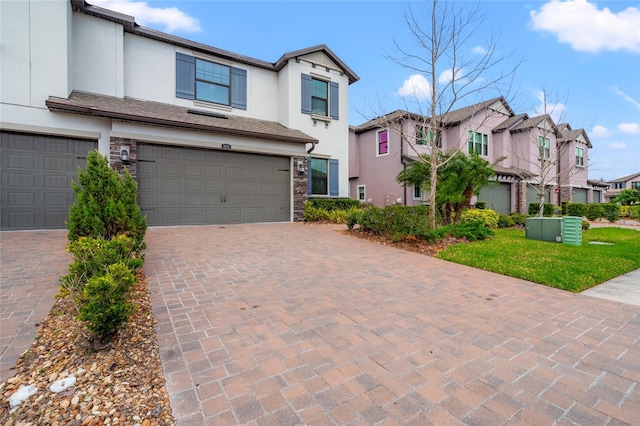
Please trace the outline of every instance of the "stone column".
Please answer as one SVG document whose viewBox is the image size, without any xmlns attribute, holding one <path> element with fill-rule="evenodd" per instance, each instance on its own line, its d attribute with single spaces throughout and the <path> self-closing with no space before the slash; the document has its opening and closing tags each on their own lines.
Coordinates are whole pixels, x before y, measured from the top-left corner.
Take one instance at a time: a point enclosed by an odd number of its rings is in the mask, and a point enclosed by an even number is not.
<svg viewBox="0 0 640 426">
<path fill-rule="evenodd" d="M 110 166 L 122 174 L 125 167 L 136 181 L 137 179 L 137 140 L 111 137 L 110 142 Z M 121 161 L 120 150 L 122 146 L 129 146 L 129 164 L 126 165 Z"/>
<path fill-rule="evenodd" d="M 294 221 L 304 221 L 304 204 L 308 199 L 308 180 L 310 177 L 310 165 L 307 157 L 301 156 L 293 156 L 293 211 Z M 304 166 L 304 170 L 300 171 L 299 172 L 298 165 L 301 161 Z"/>
</svg>

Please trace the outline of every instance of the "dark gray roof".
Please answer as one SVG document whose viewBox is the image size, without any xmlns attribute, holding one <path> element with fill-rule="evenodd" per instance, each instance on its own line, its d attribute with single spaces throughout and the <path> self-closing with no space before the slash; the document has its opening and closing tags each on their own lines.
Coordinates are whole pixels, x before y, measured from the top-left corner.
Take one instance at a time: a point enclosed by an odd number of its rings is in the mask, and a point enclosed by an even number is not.
<svg viewBox="0 0 640 426">
<path fill-rule="evenodd" d="M 74 10 L 86 14 L 121 24 L 126 32 L 144 37 L 195 50 L 239 63 L 274 71 L 280 71 L 290 59 L 316 52 L 322 51 L 335 63 L 341 68 L 351 84 L 359 80 L 358 76 L 333 52 L 324 44 L 286 53 L 275 63 L 260 60 L 221 49 L 141 26 L 136 23 L 134 17 L 92 5 L 83 0 L 70 0 Z"/>
<path fill-rule="evenodd" d="M 496 174 L 509 175 L 524 178 L 530 177 L 534 175 L 534 174 L 525 170 L 513 167 L 504 167 L 497 165 L 491 166 L 496 173 Z"/>
<path fill-rule="evenodd" d="M 288 128 L 277 122 L 256 119 L 232 115 L 220 114 L 216 116 L 189 113 L 194 109 L 163 103 L 126 98 L 121 98 L 75 91 L 68 98 L 50 97 L 46 102 L 47 107 L 52 111 L 81 114 L 159 125 L 224 134 L 261 139 L 302 144 L 311 143 L 319 143 L 316 139 L 298 130 Z M 207 110 L 198 110 L 207 114 Z"/>
<path fill-rule="evenodd" d="M 640 173 L 637 173 L 633 174 L 616 179 L 612 180 L 609 180 L 608 183 L 615 183 L 624 182 L 628 181 L 637 177 L 640 177 Z"/>
<path fill-rule="evenodd" d="M 523 120 L 527 120 L 529 118 L 526 113 L 522 113 L 508 118 L 504 121 L 492 129 L 493 133 L 498 133 L 508 129 L 513 126 L 517 123 Z"/>
<path fill-rule="evenodd" d="M 560 128 L 561 137 L 558 140 L 559 143 L 566 143 L 571 142 L 577 140 L 580 135 L 584 135 L 583 136 L 587 144 L 588 148 L 592 148 L 592 145 L 588 136 L 584 129 L 580 129 L 572 130 L 570 126 L 565 123 L 562 128 Z"/>
<path fill-rule="evenodd" d="M 552 125 L 552 129 L 556 135 L 556 137 L 560 137 L 561 135 L 551 117 L 547 114 L 543 114 L 538 116 L 532 117 L 525 120 L 510 130 L 511 133 L 515 133 L 525 131 L 537 126 L 543 121 L 548 119 Z"/>
<path fill-rule="evenodd" d="M 501 102 L 509 112 L 510 114 L 514 114 L 511 108 L 503 97 L 498 97 L 455 110 L 436 116 L 437 119 L 442 120 L 445 127 L 454 126 L 467 119 L 471 118 L 474 114 L 487 108 L 497 102 Z M 388 125 L 388 123 L 405 119 L 412 119 L 413 121 L 420 122 L 428 120 L 428 116 L 413 113 L 403 110 L 397 110 L 382 116 L 377 117 L 353 128 L 357 134 L 370 129 Z"/>
<path fill-rule="evenodd" d="M 602 180 L 589 180 L 588 178 L 587 183 L 587 184 L 592 186 L 593 187 L 597 187 L 608 188 L 610 185 Z"/>
</svg>

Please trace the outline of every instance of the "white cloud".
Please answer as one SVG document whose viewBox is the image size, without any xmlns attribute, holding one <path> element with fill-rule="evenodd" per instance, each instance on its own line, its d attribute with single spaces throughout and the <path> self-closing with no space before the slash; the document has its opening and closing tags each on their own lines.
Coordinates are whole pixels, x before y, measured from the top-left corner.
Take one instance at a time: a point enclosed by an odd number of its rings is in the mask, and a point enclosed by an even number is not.
<svg viewBox="0 0 640 426">
<path fill-rule="evenodd" d="M 453 74 L 454 74 L 452 69 L 448 69 L 444 71 L 439 74 L 438 79 L 438 83 L 444 85 L 449 83 L 453 80 L 454 76 Z M 463 79 L 464 75 L 464 71 L 462 69 L 458 69 L 456 72 L 455 81 L 457 82 Z"/>
<path fill-rule="evenodd" d="M 560 124 L 563 121 L 565 113 L 566 105 L 560 102 L 556 103 L 551 103 L 545 99 L 545 93 L 542 91 L 538 91 L 538 99 L 541 103 L 534 110 L 535 115 L 542 115 L 546 114 L 550 115 L 553 120 L 556 124 Z"/>
<path fill-rule="evenodd" d="M 594 138 L 605 138 L 609 136 L 609 131 L 606 127 L 598 125 L 597 125 L 595 126 L 594 126 L 590 133 L 591 133 L 590 136 Z"/>
<path fill-rule="evenodd" d="M 560 42 L 570 44 L 574 50 L 588 52 L 627 50 L 634 52 L 640 52 L 640 31 L 638 31 L 638 22 L 640 22 L 640 10 L 636 7 L 629 7 L 622 11 L 614 13 L 607 7 L 598 10 L 597 5 L 586 0 L 551 0 L 543 5 L 539 10 L 530 12 L 532 26 L 534 30 L 549 32 L 556 35 Z"/>
<path fill-rule="evenodd" d="M 198 20 L 184 13 L 176 7 L 160 8 L 151 6 L 146 2 L 126 0 L 89 0 L 91 4 L 128 15 L 134 17 L 137 23 L 143 26 L 152 26 L 159 25 L 163 27 L 163 31 L 171 33 L 178 31 L 191 32 L 200 32 L 201 28 Z"/>
<path fill-rule="evenodd" d="M 481 46 L 477 46 L 472 49 L 473 53 L 480 55 L 484 55 L 487 54 L 487 50 L 483 47 Z"/>
<path fill-rule="evenodd" d="M 623 133 L 630 134 L 639 134 L 640 132 L 640 125 L 637 123 L 620 123 L 618 126 L 618 130 Z"/>
<path fill-rule="evenodd" d="M 613 87 L 613 91 L 627 101 L 635 106 L 640 110 L 640 102 L 639 102 L 632 98 L 624 92 L 622 91 L 617 87 Z"/>
<path fill-rule="evenodd" d="M 622 150 L 626 148 L 627 147 L 626 143 L 622 142 L 615 142 L 608 145 L 608 148 L 614 150 Z"/>
<path fill-rule="evenodd" d="M 431 88 L 429 82 L 423 75 L 419 74 L 414 74 L 405 80 L 401 88 L 399 88 L 397 92 L 399 96 L 403 97 L 407 96 L 411 96 L 418 100 L 422 100 L 426 99 L 430 96 L 431 92 Z"/>
</svg>

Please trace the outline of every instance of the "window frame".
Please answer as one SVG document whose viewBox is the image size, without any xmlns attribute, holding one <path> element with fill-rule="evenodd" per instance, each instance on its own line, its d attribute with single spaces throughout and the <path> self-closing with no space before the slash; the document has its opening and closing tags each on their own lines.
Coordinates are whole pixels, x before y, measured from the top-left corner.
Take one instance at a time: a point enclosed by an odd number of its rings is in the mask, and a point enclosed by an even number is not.
<svg viewBox="0 0 640 426">
<path fill-rule="evenodd" d="M 423 198 L 423 192 L 421 187 L 420 186 L 420 185 L 413 184 L 412 196 L 413 200 L 420 200 L 420 202 Z M 418 195 L 415 194 L 417 194 L 418 192 Z M 417 193 L 416 192 L 417 189 Z"/>
<path fill-rule="evenodd" d="M 201 102 L 203 102 L 231 107 L 232 105 L 232 67 L 228 65 L 196 57 L 195 58 L 195 63 L 194 86 L 195 91 L 194 96 L 194 100 Z M 227 70 L 228 78 L 228 85 L 218 82 L 198 77 L 198 63 L 210 64 L 216 67 L 221 67 Z M 207 84 L 212 86 L 226 88 L 227 92 L 227 102 L 225 103 L 199 97 L 198 92 L 199 83 Z"/>
<path fill-rule="evenodd" d="M 578 167 L 584 167 L 584 148 L 579 147 L 575 147 L 575 165 Z"/>
<path fill-rule="evenodd" d="M 330 102 L 329 85 L 330 81 L 318 78 L 312 75 L 311 78 L 311 114 L 323 117 L 329 117 Z M 324 86 L 324 93 L 325 97 L 319 97 L 314 95 L 314 89 L 315 83 L 322 83 Z M 318 113 L 314 108 L 314 100 L 320 100 L 324 102 L 324 111 Z"/>
<path fill-rule="evenodd" d="M 632 181 L 631 184 L 631 189 L 640 189 L 640 181 Z"/>
<path fill-rule="evenodd" d="M 376 157 L 388 156 L 389 155 L 390 147 L 389 148 L 390 140 L 390 133 L 388 129 L 381 129 L 376 132 Z M 382 143 L 380 137 L 381 134 L 386 134 L 386 152 L 382 153 L 381 150 Z"/>
<path fill-rule="evenodd" d="M 357 197 L 358 201 L 365 202 L 366 202 L 366 185 L 357 185 Z M 362 191 L 362 192 L 360 191 L 361 189 Z"/>
<path fill-rule="evenodd" d="M 539 154 L 539 159 L 550 159 L 550 147 L 551 147 L 550 143 L 550 139 L 539 134 L 538 139 Z"/>
<path fill-rule="evenodd" d="M 311 191 L 310 195 L 315 196 L 328 196 L 330 191 L 329 174 L 329 159 L 325 158 L 321 158 L 311 157 L 310 165 L 309 169 L 310 171 L 311 187 Z M 325 166 L 325 175 L 323 179 L 326 191 L 324 193 L 320 192 L 314 192 L 314 189 L 317 188 L 317 183 L 314 187 L 314 180 L 319 179 L 318 175 L 314 176 L 314 164 L 318 162 L 324 162 Z"/>
<path fill-rule="evenodd" d="M 488 135 L 468 128 L 468 154 L 475 154 L 482 157 L 489 157 L 489 142 Z M 478 146 L 480 147 L 479 152 L 478 151 Z M 477 140 L 479 136 L 480 141 Z"/>
</svg>

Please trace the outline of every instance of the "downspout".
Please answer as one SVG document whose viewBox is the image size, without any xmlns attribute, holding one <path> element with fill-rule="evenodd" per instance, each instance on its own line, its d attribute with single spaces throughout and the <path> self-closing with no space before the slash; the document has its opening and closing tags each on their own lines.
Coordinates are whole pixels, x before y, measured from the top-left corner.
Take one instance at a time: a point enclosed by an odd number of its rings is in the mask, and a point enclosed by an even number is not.
<svg viewBox="0 0 640 426">
<path fill-rule="evenodd" d="M 402 134 L 401 135 L 401 154 L 400 152 L 401 163 L 403 167 L 403 171 L 406 170 L 406 164 L 404 156 L 404 138 Z M 407 187 L 406 183 L 403 183 L 403 190 L 404 194 L 403 199 L 403 205 L 407 207 Z"/>
<path fill-rule="evenodd" d="M 314 142 L 309 142 L 311 143 L 311 147 L 308 151 L 307 149 L 307 154 L 309 154 L 315 149 L 316 143 Z"/>
</svg>

